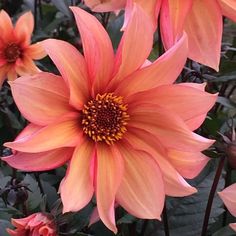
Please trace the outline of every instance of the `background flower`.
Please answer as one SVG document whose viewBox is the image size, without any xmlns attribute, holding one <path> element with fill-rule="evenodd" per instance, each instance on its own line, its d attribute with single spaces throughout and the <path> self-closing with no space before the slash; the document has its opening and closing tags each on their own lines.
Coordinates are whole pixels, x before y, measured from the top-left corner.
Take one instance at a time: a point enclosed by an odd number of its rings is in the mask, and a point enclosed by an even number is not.
<svg viewBox="0 0 236 236">
<path fill-rule="evenodd" d="M 218 193 L 220 197 L 224 203 L 231 214 L 236 217 L 236 184 L 233 184 L 226 188 L 222 191 Z M 229 224 L 231 228 L 235 231 L 236 231 L 236 223 L 233 223 Z"/>
<path fill-rule="evenodd" d="M 41 213 L 35 213 L 27 217 L 18 219 L 12 219 L 12 225 L 16 227 L 16 230 L 8 229 L 7 228 L 7 232 L 12 236 L 26 236 L 31 235 L 50 236 L 57 236 L 56 229 L 53 220 L 50 215 L 48 215 Z"/>
<path fill-rule="evenodd" d="M 221 17 L 225 16 L 236 22 L 236 2 L 232 0 L 207 0 L 203 1 L 199 0 L 191 0 L 187 1 L 177 0 L 152 0 L 148 1 L 138 0 L 118 1 L 123 4 L 118 5 L 113 1 L 104 1 L 85 0 L 85 3 L 94 11 L 102 12 L 119 10 L 125 8 L 126 20 L 125 26 L 126 25 L 132 8 L 132 3 L 134 2 L 140 5 L 151 18 L 155 29 L 157 25 L 157 20 L 160 11 L 160 27 L 161 35 L 165 49 L 168 49 L 174 45 L 182 35 L 183 31 L 187 32 L 189 43 L 189 48 L 188 57 L 193 60 L 213 68 L 217 71 L 219 70 L 220 54 L 223 26 L 222 27 L 223 18 Z"/>
<path fill-rule="evenodd" d="M 13 27 L 11 20 L 7 13 L 3 9 L 0 12 L 0 28 L 1 32 L 0 37 L 0 88 L 6 77 L 10 80 L 15 80 L 19 74 L 20 75 L 33 74 L 40 71 L 34 64 L 33 59 L 37 60 L 42 58 L 47 55 L 39 43 L 34 44 L 30 45 L 31 35 L 33 30 L 34 24 L 33 16 L 31 12 L 28 12 L 19 17 L 18 21 L 16 23 L 15 27 Z"/>
</svg>

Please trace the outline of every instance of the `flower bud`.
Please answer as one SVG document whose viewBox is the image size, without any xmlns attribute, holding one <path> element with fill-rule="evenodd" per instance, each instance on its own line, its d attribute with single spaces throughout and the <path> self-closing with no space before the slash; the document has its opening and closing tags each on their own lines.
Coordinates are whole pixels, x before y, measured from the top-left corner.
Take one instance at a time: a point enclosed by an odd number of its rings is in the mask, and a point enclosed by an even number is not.
<svg viewBox="0 0 236 236">
<path fill-rule="evenodd" d="M 229 144 L 228 145 L 227 149 L 228 159 L 230 166 L 234 169 L 236 169 L 236 140 L 234 141 Z"/>
</svg>

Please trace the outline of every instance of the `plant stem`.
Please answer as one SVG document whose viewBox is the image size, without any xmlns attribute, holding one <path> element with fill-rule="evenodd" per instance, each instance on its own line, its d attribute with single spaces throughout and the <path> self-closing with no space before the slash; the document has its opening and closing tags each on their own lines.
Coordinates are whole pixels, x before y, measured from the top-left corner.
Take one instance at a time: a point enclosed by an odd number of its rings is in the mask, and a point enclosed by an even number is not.
<svg viewBox="0 0 236 236">
<path fill-rule="evenodd" d="M 202 230 L 201 236 L 205 236 L 207 235 L 207 231 L 209 219 L 211 211 L 212 205 L 214 198 L 218 183 L 220 179 L 221 174 L 224 166 L 225 157 L 221 157 L 219 161 L 218 168 L 217 168 L 213 183 L 211 188 L 209 196 L 205 213 L 203 225 Z"/>
<path fill-rule="evenodd" d="M 144 220 L 142 228 L 140 235 L 141 236 L 143 236 L 147 228 L 148 224 L 148 220 L 146 220 L 148 219 Z"/>
<path fill-rule="evenodd" d="M 165 203 L 163 210 L 163 215 L 162 213 L 163 217 L 163 222 L 164 226 L 165 236 L 170 236 L 169 230 L 168 219 L 166 205 Z"/>
<path fill-rule="evenodd" d="M 224 188 L 228 187 L 231 183 L 231 168 L 229 164 L 227 162 L 227 167 L 225 179 L 225 184 Z M 228 211 L 226 207 L 227 206 L 224 206 L 225 212 L 224 210 L 222 222 L 222 226 L 226 226 L 227 220 L 227 215 Z"/>
</svg>

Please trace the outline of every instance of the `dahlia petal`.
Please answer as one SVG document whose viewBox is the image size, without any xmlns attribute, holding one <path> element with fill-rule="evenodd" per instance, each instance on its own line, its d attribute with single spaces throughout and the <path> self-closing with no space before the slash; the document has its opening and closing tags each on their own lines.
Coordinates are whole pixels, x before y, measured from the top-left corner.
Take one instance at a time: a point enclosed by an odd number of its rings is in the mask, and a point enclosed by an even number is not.
<svg viewBox="0 0 236 236">
<path fill-rule="evenodd" d="M 157 18 L 159 14 L 161 4 L 162 0 L 148 0 L 150 1 L 142 0 L 134 0 L 136 1 L 131 0 L 127 0 L 127 2 L 125 10 L 125 21 L 123 26 L 123 30 L 127 25 L 129 20 L 132 14 L 133 3 L 135 2 L 136 3 L 141 7 L 150 18 L 153 24 L 153 28 L 155 31 L 157 24 Z"/>
<path fill-rule="evenodd" d="M 30 153 L 35 153 L 47 151 L 55 149 L 62 147 L 74 147 L 81 141 L 82 131 L 79 126 L 77 118 L 72 120 L 68 120 L 58 123 L 49 125 L 32 134 L 31 136 L 27 136 L 23 138 L 17 140 L 13 142 L 8 142 L 4 144 L 5 146 L 13 149 L 18 151 Z"/>
<path fill-rule="evenodd" d="M 63 206 L 63 212 L 78 211 L 88 204 L 91 199 L 93 195 L 94 190 L 93 183 L 93 170 L 91 162 L 93 161 L 94 157 L 94 143 L 87 141 L 84 137 L 84 140 L 76 148 L 68 168 L 67 173 L 65 177 L 60 186 L 60 190 Z"/>
<path fill-rule="evenodd" d="M 0 89 L 3 83 L 7 77 L 7 73 L 9 69 L 9 66 L 7 65 L 3 65 L 5 66 L 0 67 Z"/>
<path fill-rule="evenodd" d="M 17 74 L 15 69 L 14 66 L 9 66 L 8 72 L 7 73 L 7 77 L 9 81 L 13 81 L 17 78 Z"/>
<path fill-rule="evenodd" d="M 218 0 L 219 3 L 224 16 L 228 17 L 229 18 L 235 22 L 236 22 L 236 1 L 234 0 Z"/>
<path fill-rule="evenodd" d="M 14 31 L 19 40 L 24 42 L 24 45 L 28 45 L 29 44 L 31 40 L 31 36 L 33 31 L 34 25 L 34 20 L 33 16 L 31 12 L 26 12 L 26 13 L 20 16 L 16 23 Z"/>
<path fill-rule="evenodd" d="M 231 185 L 223 190 L 224 191 L 218 192 L 218 193 L 220 197 L 229 211 L 233 216 L 236 216 L 236 184 L 233 184 Z"/>
<path fill-rule="evenodd" d="M 89 77 L 93 85 L 94 92 L 95 94 L 99 93 L 103 93 L 106 86 L 111 78 L 113 70 L 114 58 L 114 54 L 112 44 L 108 35 L 106 31 L 101 24 L 95 17 L 83 10 L 77 7 L 71 7 L 71 9 L 74 14 L 76 21 L 81 37 L 83 45 L 83 49 L 88 71 Z"/>
<path fill-rule="evenodd" d="M 89 93 L 89 82 L 87 79 L 87 74 L 85 62 L 83 57 L 78 50 L 68 43 L 64 41 L 60 40 L 52 39 L 48 39 L 44 41 L 43 40 L 42 44 L 45 50 L 56 65 L 62 76 L 68 84 L 70 92 L 70 104 L 74 106 L 74 107 L 78 109 L 82 109 L 83 105 L 87 100 Z"/>
<path fill-rule="evenodd" d="M 33 75 L 39 72 L 40 72 L 39 68 L 37 67 L 31 58 L 25 55 L 22 60 L 19 61 L 21 62 L 16 63 L 15 69 L 18 75 L 22 75 L 20 76 L 27 75 Z"/>
<path fill-rule="evenodd" d="M 46 125 L 52 123 L 56 121 L 63 116 L 66 116 L 74 110 L 68 104 L 69 93 L 66 87 L 64 82 L 60 76 L 56 76 L 49 73 L 43 72 L 33 76 L 27 76 L 21 77 L 15 81 L 10 84 L 12 91 L 14 99 L 23 116 L 31 122 L 40 125 Z"/>
<path fill-rule="evenodd" d="M 170 110 L 159 107 L 155 105 L 145 104 L 141 104 L 137 107 L 129 107 L 129 113 L 131 117 L 128 126 L 133 127 L 139 128 L 147 131 L 156 136 L 160 141 L 164 147 L 181 151 L 192 152 L 198 152 L 208 148 L 208 147 L 214 143 L 214 141 L 203 137 L 195 133 L 191 132 L 182 119 L 175 113 Z"/>
<path fill-rule="evenodd" d="M 6 63 L 7 65 L 7 62 L 5 58 L 0 58 L 0 70 L 1 68 L 1 67 L 5 65 Z"/>
<path fill-rule="evenodd" d="M 108 146 L 107 144 L 98 144 L 97 147 L 97 161 L 96 192 L 97 206 L 100 218 L 107 227 L 115 233 L 117 232 L 115 221 L 114 208 L 115 197 L 119 186 L 121 182 L 121 180 L 123 173 L 123 160 L 120 153 L 115 145 Z"/>
<path fill-rule="evenodd" d="M 44 171 L 54 169 L 60 166 L 61 166 L 68 161 L 71 157 L 74 149 L 72 148 L 61 148 L 50 151 L 37 153 L 30 153 L 16 152 L 16 154 L 7 157 L 3 157 L 2 160 L 12 167 L 25 171 Z"/>
<path fill-rule="evenodd" d="M 164 186 L 161 173 L 159 168 L 157 164 L 151 156 L 145 152 L 135 150 L 130 146 L 124 143 L 118 147 L 124 159 L 124 174 L 116 196 L 116 201 L 130 213 L 135 216 L 140 218 L 151 219 L 161 219 L 160 215 L 161 215 L 164 205 L 165 194 L 164 190 Z"/>
<path fill-rule="evenodd" d="M 1 34 L 1 38 L 2 40 L 7 42 L 12 36 L 13 29 L 13 25 L 11 19 L 7 13 L 6 11 L 2 10 L 0 12 L 0 24 Z"/>
<path fill-rule="evenodd" d="M 236 223 L 230 223 L 229 225 L 235 232 L 236 230 Z"/>
<path fill-rule="evenodd" d="M 134 95 L 127 99 L 130 106 L 138 106 L 143 103 L 149 103 L 155 105 L 155 104 L 168 109 L 174 112 L 185 121 L 189 128 L 193 130 L 199 127 L 204 120 L 208 111 L 211 109 L 215 102 L 218 94 L 212 94 L 199 90 L 203 87 L 193 85 L 190 83 L 184 84 L 166 85 L 160 86 L 154 89 L 139 93 Z M 137 100 L 137 96 L 140 98 Z M 158 101 L 154 102 L 151 101 Z"/>
<path fill-rule="evenodd" d="M 34 218 L 35 214 L 31 214 L 33 215 L 29 215 L 28 217 L 17 219 L 12 218 L 11 221 L 12 225 L 20 229 L 25 229 L 25 228 L 31 219 L 32 220 Z"/>
<path fill-rule="evenodd" d="M 31 123 L 27 125 L 17 136 L 15 140 L 18 140 L 32 135 L 38 131 L 43 127 L 41 126 L 39 126 L 32 123 Z"/>
<path fill-rule="evenodd" d="M 41 59 L 47 55 L 47 54 L 43 47 L 41 43 L 40 42 L 38 43 L 33 44 L 28 47 L 24 49 L 24 54 L 25 54 L 29 57 L 35 60 L 37 60 Z"/>
<path fill-rule="evenodd" d="M 189 42 L 189 53 L 188 57 L 195 61 L 206 65 L 218 71 L 219 69 L 220 54 L 222 31 L 222 15 L 219 6 L 216 1 L 208 0 L 202 1 L 194 1 L 193 6 L 187 17 L 184 28 L 188 36 Z"/>
<path fill-rule="evenodd" d="M 142 66 L 149 55 L 152 48 L 153 38 L 153 28 L 149 18 L 141 8 L 136 4 L 135 4 L 129 21 L 127 27 L 126 27 L 121 40 L 119 46 L 117 50 L 115 61 L 115 71 L 116 75 L 112 82 L 112 83 L 118 83 L 127 76 Z"/>
<path fill-rule="evenodd" d="M 184 1 L 180 0 L 164 0 L 163 2 L 162 0 L 160 19 L 160 27 L 161 35 L 165 49 L 168 49 L 172 47 L 178 40 L 181 36 L 182 36 L 183 32 L 184 23 L 193 3 L 193 0 Z"/>
<path fill-rule="evenodd" d="M 184 178 L 191 179 L 195 178 L 202 170 L 206 165 L 210 159 L 203 154 L 199 152 L 194 153 L 188 152 L 184 152 L 175 150 L 171 149 L 173 150 L 168 150 L 168 158 L 170 162 L 175 168 Z"/>
<path fill-rule="evenodd" d="M 121 9 L 125 7 L 126 1 L 127 0 L 118 0 L 120 1 L 114 0 L 105 1 L 99 0 L 84 0 L 85 4 L 93 11 L 98 12 L 103 12 L 116 11 Z"/>
<path fill-rule="evenodd" d="M 129 77 L 122 81 L 117 87 L 117 92 L 122 94 L 125 97 L 135 93 L 151 89 L 159 86 L 165 84 L 170 84 L 174 82 L 177 78 L 182 70 L 187 58 L 188 49 L 187 42 L 187 37 L 185 33 L 178 42 L 170 49 L 150 65 L 143 68 L 135 72 Z"/>
<path fill-rule="evenodd" d="M 164 183 L 165 193 L 170 196 L 177 197 L 187 196 L 192 194 L 196 192 L 197 190 L 188 184 L 183 178 L 170 163 L 168 160 L 167 154 L 165 150 L 156 137 L 150 133 L 139 129 L 133 128 L 129 128 L 129 133 L 125 137 L 125 141 L 131 145 L 134 149 L 144 151 L 150 154 L 157 163 L 161 170 Z"/>
</svg>

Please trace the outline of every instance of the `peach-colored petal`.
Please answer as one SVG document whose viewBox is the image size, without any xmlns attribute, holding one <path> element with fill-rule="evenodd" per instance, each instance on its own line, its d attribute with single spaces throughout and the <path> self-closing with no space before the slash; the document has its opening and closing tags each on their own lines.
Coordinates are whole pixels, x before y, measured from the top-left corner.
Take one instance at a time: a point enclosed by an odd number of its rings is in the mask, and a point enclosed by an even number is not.
<svg viewBox="0 0 236 236">
<path fill-rule="evenodd" d="M 62 182 L 60 186 L 60 190 L 63 206 L 63 212 L 78 211 L 85 206 L 86 206 L 91 199 L 93 195 L 94 190 L 93 183 L 94 174 L 93 173 L 92 162 L 94 158 L 94 143 L 87 141 L 84 137 L 84 140 L 76 148 L 68 168 L 66 176 Z"/>
<path fill-rule="evenodd" d="M 6 11 L 2 10 L 0 12 L 0 24 L 1 34 L 0 38 L 5 42 L 6 42 L 10 39 L 11 39 L 13 31 L 13 27 L 11 19 L 7 13 Z"/>
<path fill-rule="evenodd" d="M 230 223 L 229 225 L 235 232 L 236 230 L 236 223 Z"/>
<path fill-rule="evenodd" d="M 210 94 L 195 88 L 189 83 L 185 84 L 166 85 L 160 86 L 154 89 L 139 93 L 129 97 L 126 101 L 130 104 L 129 108 L 133 106 L 138 106 L 143 103 L 149 103 L 155 105 L 155 104 L 162 107 L 169 109 L 174 112 L 182 118 L 186 123 L 191 130 L 197 129 L 201 124 L 205 118 L 207 113 L 213 106 L 216 100 L 217 96 L 216 94 Z M 138 95 L 139 99 L 136 99 Z"/>
<path fill-rule="evenodd" d="M 86 102 L 89 95 L 89 82 L 87 78 L 87 74 L 85 62 L 83 57 L 78 50 L 68 43 L 61 40 L 49 39 L 42 42 L 44 48 L 57 67 L 61 74 L 63 78 L 68 84 L 70 92 L 70 104 L 74 106 L 74 107 L 78 109 L 82 109 L 84 103 Z"/>
<path fill-rule="evenodd" d="M 149 18 L 145 13 L 138 5 L 134 5 L 131 17 L 127 26 L 123 34 L 121 41 L 117 50 L 115 61 L 115 71 L 116 75 L 112 83 L 118 83 L 127 76 L 132 73 L 140 67 L 141 67 L 149 55 L 152 48 L 153 38 L 153 28 Z"/>
<path fill-rule="evenodd" d="M 7 157 L 3 157 L 2 160 L 6 162 L 11 166 L 17 169 L 19 169 L 25 171 L 44 171 L 54 169 L 62 165 L 69 160 L 72 156 L 72 155 L 74 148 L 61 148 L 50 151 L 38 153 L 30 153 L 16 152 L 16 154 Z"/>
<path fill-rule="evenodd" d="M 33 31 L 34 25 L 34 20 L 33 16 L 31 12 L 26 12 L 26 13 L 19 17 L 19 18 L 16 23 L 14 31 L 18 39 L 21 39 L 19 40 L 25 44 L 23 45 L 27 45 L 30 43 L 31 37 Z"/>
<path fill-rule="evenodd" d="M 199 152 L 184 152 L 175 150 L 171 149 L 173 150 L 168 150 L 168 158 L 170 162 L 175 168 L 184 178 L 191 179 L 196 177 L 203 169 L 210 159 L 201 153 Z"/>
<path fill-rule="evenodd" d="M 40 125 L 46 125 L 52 123 L 56 121 L 63 116 L 67 115 L 73 111 L 73 108 L 69 106 L 68 102 L 69 100 L 69 93 L 62 78 L 59 76 L 44 72 L 43 72 L 33 76 L 29 76 L 21 77 L 10 84 L 12 91 L 14 99 L 18 107 L 25 118 L 34 123 Z"/>
<path fill-rule="evenodd" d="M 80 142 L 82 134 L 82 130 L 79 126 L 79 119 L 69 120 L 54 124 L 49 125 L 41 129 L 37 132 L 30 136 L 27 136 L 21 139 L 17 140 L 13 142 L 8 142 L 4 144 L 5 146 L 21 152 L 34 153 L 47 151 L 62 147 L 74 147 Z"/>
<path fill-rule="evenodd" d="M 125 21 L 123 26 L 123 30 L 126 27 L 131 16 L 132 12 L 133 4 L 134 2 L 138 4 L 145 12 L 150 18 L 153 24 L 153 28 L 155 31 L 157 24 L 157 20 L 159 13 L 162 0 L 147 0 L 149 1 L 143 0 L 127 0 L 127 2 L 125 10 Z"/>
<path fill-rule="evenodd" d="M 116 196 L 116 201 L 130 213 L 135 216 L 140 218 L 151 219 L 161 219 L 160 215 L 161 215 L 163 209 L 165 196 L 164 187 L 162 176 L 161 172 L 157 164 L 148 153 L 141 151 L 137 151 L 127 144 L 123 143 L 122 145 L 119 145 L 119 149 L 123 157 L 124 161 L 124 175 Z"/>
<path fill-rule="evenodd" d="M 0 89 L 3 83 L 7 77 L 7 73 L 9 69 L 9 66 L 7 65 L 3 65 L 5 66 L 0 67 Z"/>
<path fill-rule="evenodd" d="M 229 18 L 235 22 L 236 22 L 236 1 L 234 0 L 218 0 L 219 3 L 224 16 L 228 17 Z"/>
<path fill-rule="evenodd" d="M 97 144 L 97 165 L 96 188 L 96 194 L 97 204 L 99 215 L 104 224 L 111 230 L 115 233 L 117 232 L 115 221 L 114 206 L 115 198 L 118 188 L 120 184 L 123 173 L 123 160 L 120 153 L 115 145 L 108 146 L 107 144 Z"/>
<path fill-rule="evenodd" d="M 24 229 L 26 227 L 30 220 L 32 220 L 35 216 L 35 214 L 31 214 L 33 215 L 29 215 L 28 217 L 17 219 L 12 218 L 11 221 L 12 225 L 16 227 L 22 229 L 20 228 Z"/>
<path fill-rule="evenodd" d="M 32 44 L 28 47 L 24 49 L 24 54 L 25 54 L 29 57 L 35 60 L 37 60 L 41 59 L 47 55 L 47 54 L 42 45 L 39 41 L 38 43 Z"/>
<path fill-rule="evenodd" d="M 188 49 L 187 42 L 187 37 L 185 33 L 178 42 L 170 49 L 160 57 L 156 61 L 150 65 L 143 68 L 134 73 L 129 77 L 122 81 L 118 86 L 116 92 L 120 93 L 126 97 L 131 94 L 150 89 L 165 84 L 169 84 L 174 82 L 177 78 L 182 70 L 187 58 Z"/>
<path fill-rule="evenodd" d="M 101 24 L 95 17 L 83 10 L 79 8 L 75 7 L 71 7 L 72 12 L 73 11 L 76 21 L 81 37 L 83 45 L 83 49 L 88 71 L 89 77 L 93 84 L 93 88 L 95 93 L 103 93 L 106 86 L 111 78 L 113 70 L 114 58 L 114 54 L 111 41 L 106 31 Z"/>
<path fill-rule="evenodd" d="M 98 12 L 103 12 L 116 11 L 121 9 L 125 7 L 126 1 L 126 0 L 93 0 L 84 0 L 85 4 L 93 11 Z"/>
<path fill-rule="evenodd" d="M 18 140 L 28 136 L 30 136 L 34 133 L 38 131 L 43 127 L 41 126 L 39 126 L 32 123 L 31 123 L 27 125 L 17 136 L 15 140 Z"/>
<path fill-rule="evenodd" d="M 218 193 L 220 197 L 231 214 L 236 217 L 236 184 L 233 184 L 231 185 L 223 190 L 224 191 L 218 192 Z"/>
<path fill-rule="evenodd" d="M 171 148 L 182 151 L 191 152 L 196 152 L 201 151 L 207 148 L 215 142 L 205 138 L 195 133 L 191 132 L 182 119 L 176 114 L 170 110 L 160 107 L 153 105 L 147 104 L 142 104 L 137 107 L 130 107 L 133 109 L 129 109 L 130 119 L 128 126 L 139 128 L 147 131 L 154 135 L 159 139 L 163 146 L 167 148 Z"/>
<path fill-rule="evenodd" d="M 182 36 L 183 32 L 184 23 L 189 12 L 192 6 L 193 0 L 184 1 L 182 0 L 163 0 L 162 3 L 161 7 L 160 22 L 160 27 L 161 35 L 165 49 L 168 49 L 172 47 L 178 40 L 178 39 Z"/>
<path fill-rule="evenodd" d="M 197 190 L 189 185 L 177 171 L 173 167 L 168 160 L 167 153 L 163 148 L 158 140 L 155 136 L 148 132 L 139 129 L 133 128 L 129 128 L 129 133 L 125 136 L 125 140 L 135 149 L 144 151 L 150 154 L 156 161 L 161 170 L 163 177 L 165 191 L 166 195 L 178 197 L 191 195 L 197 191 Z"/>
<path fill-rule="evenodd" d="M 187 33 L 189 41 L 189 53 L 188 57 L 193 60 L 206 65 L 218 71 L 219 67 L 220 55 L 221 42 L 222 32 L 222 16 L 220 8 L 216 1 L 208 0 L 201 1 L 197 0 L 193 0 L 193 6 L 186 19 L 184 28 Z"/>
<path fill-rule="evenodd" d="M 0 59 L 0 69 L 1 71 L 1 67 L 5 65 L 6 63 L 7 65 L 7 62 L 5 58 L 3 57 L 1 58 Z M 0 53 L 1 55 L 1 51 Z"/>
<path fill-rule="evenodd" d="M 24 55 L 23 59 L 18 60 L 18 64 L 17 62 L 15 66 L 15 72 L 16 70 L 17 74 L 22 76 L 25 75 L 33 75 L 39 72 L 40 72 L 40 70 L 35 64 L 31 58 L 26 55 Z"/>
</svg>

